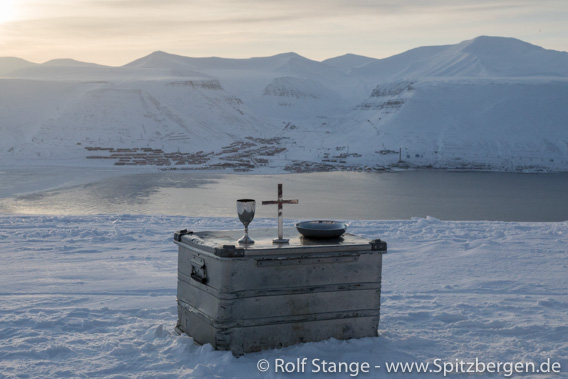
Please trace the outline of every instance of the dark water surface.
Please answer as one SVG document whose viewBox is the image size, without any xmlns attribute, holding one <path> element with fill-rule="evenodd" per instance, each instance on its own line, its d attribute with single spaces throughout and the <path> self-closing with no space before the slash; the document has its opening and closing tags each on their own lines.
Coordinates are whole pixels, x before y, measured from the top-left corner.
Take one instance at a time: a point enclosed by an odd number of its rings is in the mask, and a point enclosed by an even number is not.
<svg viewBox="0 0 568 379">
<path fill-rule="evenodd" d="M 17 195 L 26 184 L 17 182 L 34 180 L 41 187 L 42 175 L 48 175 L 52 183 L 58 176 L 69 178 L 69 170 L 60 169 L 53 171 L 45 170 L 31 175 L 24 170 L 19 174 L 4 171 L 0 179 L 11 181 L 9 186 L 0 187 L 0 213 L 15 214 L 30 214 L 77 215 L 107 213 L 146 214 L 162 214 L 215 217 L 236 217 L 235 199 L 252 198 L 257 200 L 256 217 L 275 217 L 277 206 L 260 206 L 261 200 L 276 200 L 277 183 L 284 183 L 284 199 L 299 199 L 299 205 L 284 205 L 284 217 L 294 219 L 325 219 L 344 220 L 367 219 L 405 219 L 429 216 L 449 220 L 553 221 L 568 221 L 568 174 L 531 174 L 472 172 L 417 171 L 390 173 L 339 172 L 277 175 L 226 175 L 183 173 L 145 173 L 117 175 L 116 172 L 90 183 L 66 186 L 53 190 L 41 190 L 25 195 Z"/>
</svg>

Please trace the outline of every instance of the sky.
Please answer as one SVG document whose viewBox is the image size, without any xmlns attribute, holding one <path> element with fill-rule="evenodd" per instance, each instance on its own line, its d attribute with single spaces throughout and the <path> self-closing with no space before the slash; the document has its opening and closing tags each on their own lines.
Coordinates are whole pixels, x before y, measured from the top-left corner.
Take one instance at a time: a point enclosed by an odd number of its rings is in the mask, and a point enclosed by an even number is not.
<svg viewBox="0 0 568 379">
<path fill-rule="evenodd" d="M 419 46 L 455 44 L 482 35 L 512 37 L 553 50 L 568 51 L 568 0 L 259 0 L 0 0 L 0 57 L 19 57 L 38 64 L 59 57 L 114 66 L 120 66 L 158 50 L 191 57 L 207 57 L 244 58 L 266 56 L 287 52 L 294 52 L 317 61 L 349 53 L 378 58 L 385 58 Z"/>
</svg>

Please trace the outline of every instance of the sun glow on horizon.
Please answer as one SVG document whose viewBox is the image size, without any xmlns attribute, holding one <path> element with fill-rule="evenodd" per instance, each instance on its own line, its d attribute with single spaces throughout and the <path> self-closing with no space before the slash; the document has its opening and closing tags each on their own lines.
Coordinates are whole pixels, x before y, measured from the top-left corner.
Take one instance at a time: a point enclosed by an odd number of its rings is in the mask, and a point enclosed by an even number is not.
<svg viewBox="0 0 568 379">
<path fill-rule="evenodd" d="M 15 13 L 16 15 L 14 1 L 12 0 L 0 0 L 0 24 L 3 23 L 11 21 L 15 18 Z"/>
</svg>

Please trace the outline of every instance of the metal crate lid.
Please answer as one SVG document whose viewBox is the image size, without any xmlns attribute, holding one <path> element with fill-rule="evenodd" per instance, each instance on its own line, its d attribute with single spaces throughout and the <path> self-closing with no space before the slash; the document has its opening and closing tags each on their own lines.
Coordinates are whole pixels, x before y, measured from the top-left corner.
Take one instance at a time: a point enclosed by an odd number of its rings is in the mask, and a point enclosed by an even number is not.
<svg viewBox="0 0 568 379">
<path fill-rule="evenodd" d="M 317 253 L 327 253 L 352 251 L 363 252 L 378 252 L 383 254 L 387 252 L 387 243 L 379 239 L 369 240 L 352 234 L 346 233 L 340 237 L 331 239 L 309 239 L 299 234 L 295 228 L 284 228 L 285 237 L 289 238 L 289 243 L 283 244 L 274 244 L 273 240 L 276 234 L 276 230 L 271 228 L 263 228 L 261 229 L 250 229 L 249 234 L 255 240 L 254 244 L 241 244 L 237 242 L 243 233 L 243 229 L 232 230 L 192 232 L 187 230 L 178 231 L 174 235 L 174 241 L 178 244 L 186 244 L 194 248 L 211 253 L 221 257 L 238 257 L 264 255 L 287 255 Z"/>
</svg>

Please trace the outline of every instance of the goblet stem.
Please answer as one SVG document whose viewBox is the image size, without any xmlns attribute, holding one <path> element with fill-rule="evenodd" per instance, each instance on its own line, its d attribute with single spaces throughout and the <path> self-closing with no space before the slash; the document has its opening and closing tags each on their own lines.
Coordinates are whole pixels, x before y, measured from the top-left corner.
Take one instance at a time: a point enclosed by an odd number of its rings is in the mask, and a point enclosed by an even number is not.
<svg viewBox="0 0 568 379">
<path fill-rule="evenodd" d="M 248 225 L 245 225 L 245 233 L 242 238 L 237 242 L 240 244 L 254 244 L 254 240 L 251 239 L 248 234 Z"/>
</svg>

